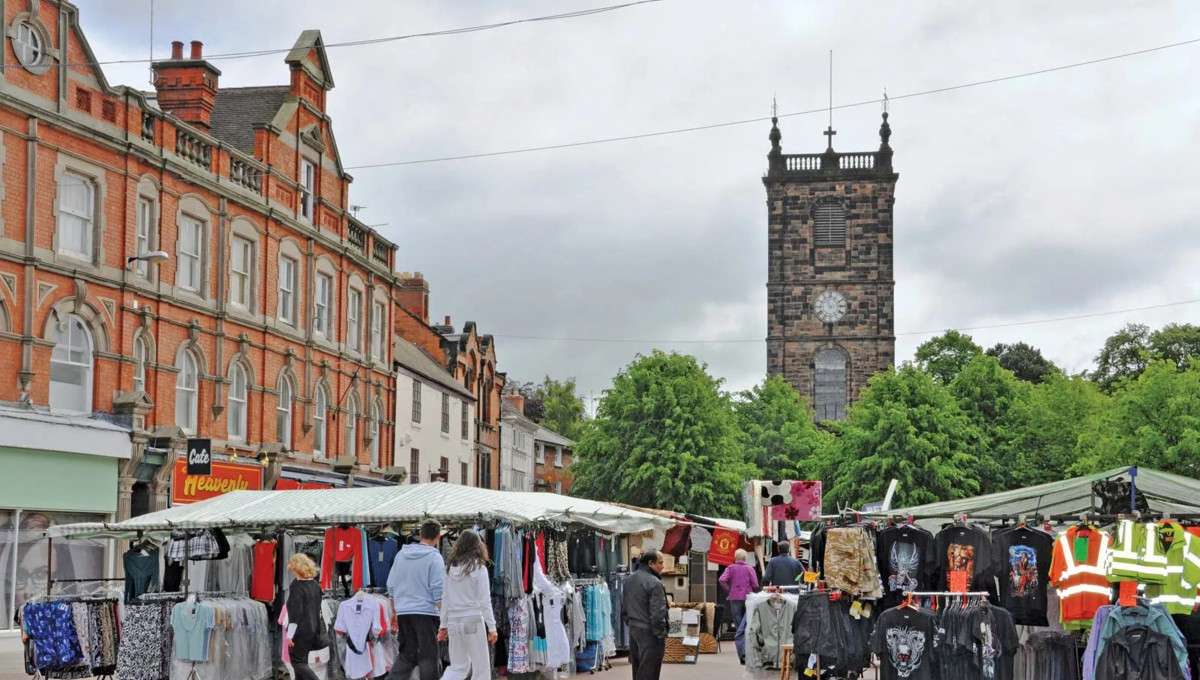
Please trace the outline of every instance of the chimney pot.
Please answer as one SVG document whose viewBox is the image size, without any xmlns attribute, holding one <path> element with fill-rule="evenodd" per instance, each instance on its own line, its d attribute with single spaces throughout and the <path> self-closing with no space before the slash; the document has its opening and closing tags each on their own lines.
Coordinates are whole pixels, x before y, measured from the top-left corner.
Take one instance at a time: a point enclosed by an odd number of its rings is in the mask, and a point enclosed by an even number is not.
<svg viewBox="0 0 1200 680">
<path fill-rule="evenodd" d="M 183 41 L 172 41 L 172 47 L 171 58 L 175 60 L 182 59 L 183 55 Z"/>
<path fill-rule="evenodd" d="M 191 43 L 191 48 L 190 59 L 202 59 L 202 52 L 203 42 L 194 40 Z"/>
<path fill-rule="evenodd" d="M 451 326 L 451 318 L 448 314 L 446 317 L 445 315 L 445 321 L 444 325 L 449 326 Z"/>
</svg>

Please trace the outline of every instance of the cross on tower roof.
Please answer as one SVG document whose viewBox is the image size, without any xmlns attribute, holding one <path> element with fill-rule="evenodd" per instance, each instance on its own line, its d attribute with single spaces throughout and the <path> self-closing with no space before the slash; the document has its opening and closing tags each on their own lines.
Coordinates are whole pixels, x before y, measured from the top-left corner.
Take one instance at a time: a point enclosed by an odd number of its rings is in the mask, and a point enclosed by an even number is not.
<svg viewBox="0 0 1200 680">
<path fill-rule="evenodd" d="M 828 142 L 828 146 L 827 151 L 833 151 L 832 142 L 832 137 L 838 133 L 830 126 L 821 134 L 827 136 Z"/>
</svg>

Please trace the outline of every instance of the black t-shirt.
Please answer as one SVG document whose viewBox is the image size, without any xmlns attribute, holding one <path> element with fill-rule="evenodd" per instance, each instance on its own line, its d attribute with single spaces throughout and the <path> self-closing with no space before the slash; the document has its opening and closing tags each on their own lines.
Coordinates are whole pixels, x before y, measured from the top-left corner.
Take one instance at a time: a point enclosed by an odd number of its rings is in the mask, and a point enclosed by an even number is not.
<svg viewBox="0 0 1200 680">
<path fill-rule="evenodd" d="M 902 607 L 886 610 L 878 619 L 871 642 L 871 651 L 881 659 L 879 680 L 932 680 L 937 677 L 934 655 L 934 640 L 937 627 L 934 615 L 928 611 Z"/>
<path fill-rule="evenodd" d="M 956 525 L 945 528 L 938 533 L 936 543 L 939 577 L 938 584 L 939 588 L 949 589 L 951 571 L 968 571 L 968 590 L 994 593 L 995 589 L 992 567 L 992 549 L 990 537 L 981 529 L 965 525 Z"/>
<path fill-rule="evenodd" d="M 1044 532 L 1026 527 L 1020 527 L 997 534 L 993 540 L 994 556 L 1000 592 L 1000 604 L 1010 612 L 1017 625 L 1048 626 L 1047 609 L 1047 589 L 1054 539 Z"/>
<path fill-rule="evenodd" d="M 883 584 L 884 596 L 880 603 L 885 609 L 901 604 L 904 591 L 926 591 L 936 589 L 935 580 L 937 561 L 934 548 L 935 540 L 930 532 L 914 526 L 900 526 L 886 528 L 878 535 L 876 551 L 879 571 Z"/>
<path fill-rule="evenodd" d="M 973 676 L 986 680 L 1013 680 L 1013 661 L 1018 645 L 1018 637 L 1012 615 L 1003 608 L 986 606 L 975 610 L 969 620 L 972 638 Z"/>
</svg>

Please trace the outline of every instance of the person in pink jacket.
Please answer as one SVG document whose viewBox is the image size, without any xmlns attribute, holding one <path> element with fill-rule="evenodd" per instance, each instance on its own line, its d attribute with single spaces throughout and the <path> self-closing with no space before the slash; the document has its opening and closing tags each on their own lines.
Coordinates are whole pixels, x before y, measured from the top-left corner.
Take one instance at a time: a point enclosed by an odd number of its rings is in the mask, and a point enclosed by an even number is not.
<svg viewBox="0 0 1200 680">
<path fill-rule="evenodd" d="M 718 583 L 728 592 L 727 598 L 731 615 L 731 622 L 736 630 L 745 614 L 745 603 L 746 597 L 749 593 L 758 591 L 759 587 L 757 576 L 753 567 L 746 563 L 747 552 L 743 549 L 738 549 L 735 553 L 735 563 L 726 568 Z"/>
</svg>

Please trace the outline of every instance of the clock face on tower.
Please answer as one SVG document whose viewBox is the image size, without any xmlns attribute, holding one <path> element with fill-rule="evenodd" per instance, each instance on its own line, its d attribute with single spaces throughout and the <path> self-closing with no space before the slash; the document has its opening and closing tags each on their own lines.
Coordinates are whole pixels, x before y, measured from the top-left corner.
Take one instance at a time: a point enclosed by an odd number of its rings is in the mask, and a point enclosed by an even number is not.
<svg viewBox="0 0 1200 680">
<path fill-rule="evenodd" d="M 837 322 L 843 318 L 847 310 L 847 302 L 845 297 L 842 293 L 832 290 L 827 290 L 820 293 L 815 299 L 813 304 L 814 312 L 818 319 L 827 324 Z"/>
</svg>

